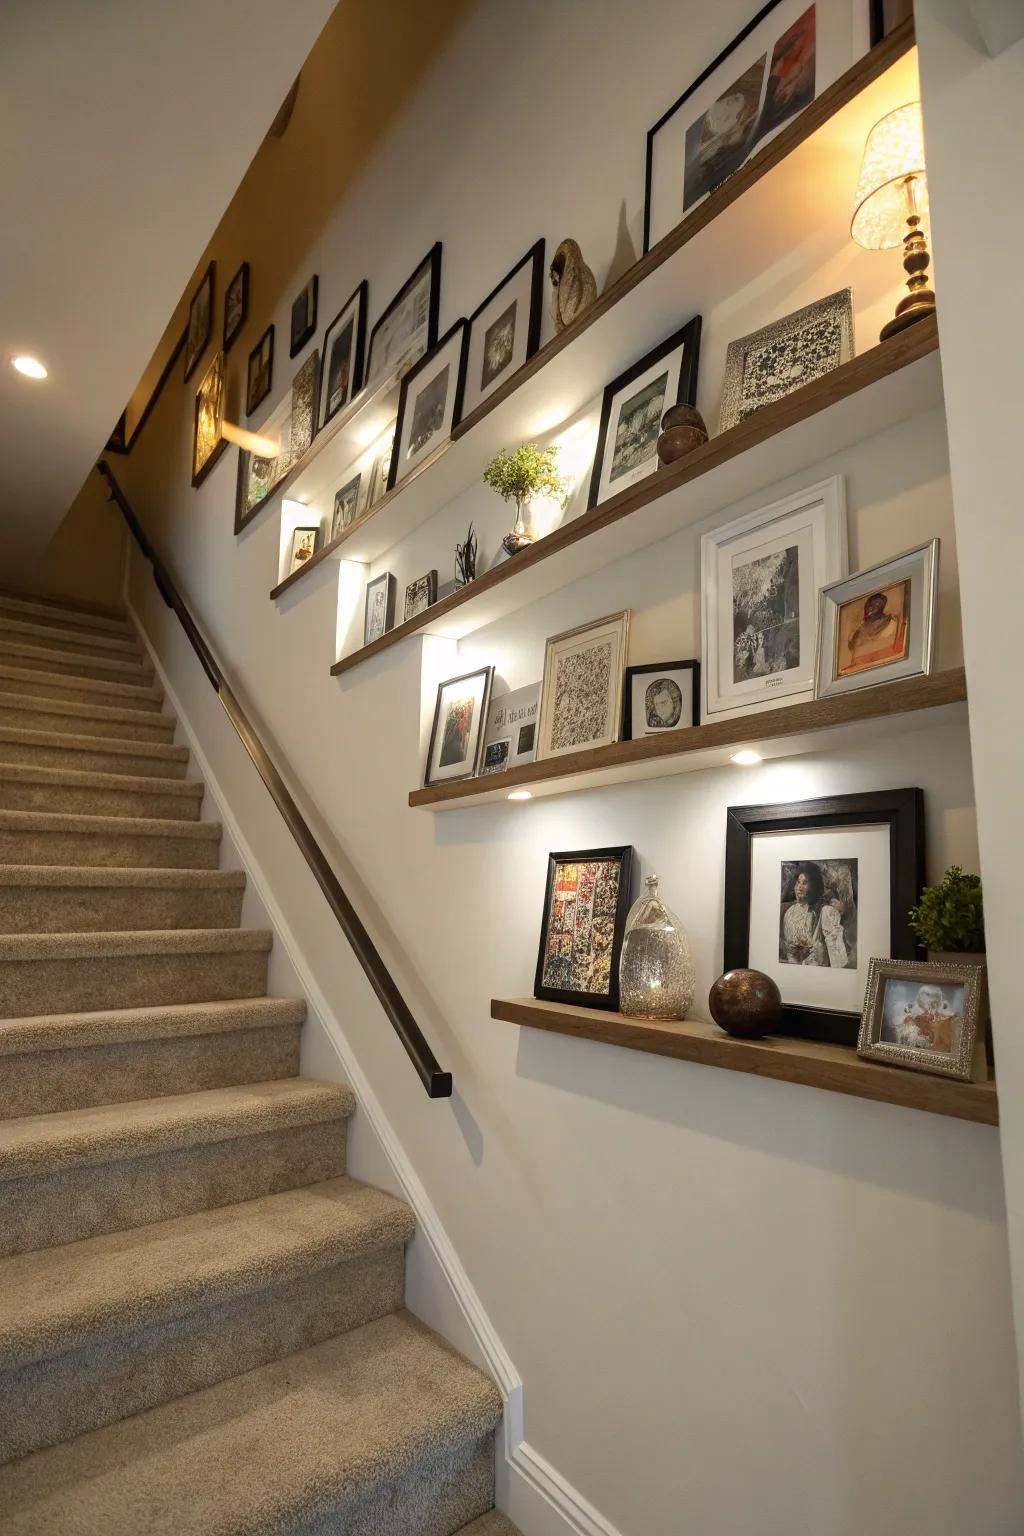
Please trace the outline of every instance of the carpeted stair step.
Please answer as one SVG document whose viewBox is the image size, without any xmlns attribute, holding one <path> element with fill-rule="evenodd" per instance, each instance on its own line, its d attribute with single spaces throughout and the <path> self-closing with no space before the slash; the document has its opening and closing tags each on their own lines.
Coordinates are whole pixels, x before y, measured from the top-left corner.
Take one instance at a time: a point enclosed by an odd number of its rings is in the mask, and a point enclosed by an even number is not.
<svg viewBox="0 0 1024 1536">
<path fill-rule="evenodd" d="M 140 709 L 113 707 L 107 703 L 99 704 L 40 698 L 30 694 L 7 694 L 0 692 L 0 726 L 12 730 L 41 731 L 131 741 L 172 743 L 176 722 L 173 717 Z"/>
<path fill-rule="evenodd" d="M 159 712 L 162 706 L 163 694 L 159 685 L 137 686 L 121 682 L 107 682 L 96 679 L 69 677 L 59 672 L 52 673 L 4 664 L 0 666 L 0 696 L 8 694 L 30 694 L 36 697 L 66 700 L 82 704 L 91 703 Z"/>
<path fill-rule="evenodd" d="M 4 1536 L 136 1536 L 326 1536 L 345 1532 L 376 1536 L 451 1536 L 493 1506 L 493 1432 L 500 1419 L 500 1395 L 490 1381 L 407 1313 L 389 1315 L 277 1362 L 10 1464 L 0 1472 L 0 1506 Z"/>
<path fill-rule="evenodd" d="M 134 818 L 23 811 L 0 811 L 0 864 L 179 869 L 215 869 L 218 865 L 222 828 L 219 822 Z"/>
<path fill-rule="evenodd" d="M 56 652 L 66 653 L 71 656 L 114 658 L 138 662 L 143 659 L 143 650 L 137 636 L 129 632 L 118 634 L 51 624 L 41 617 L 24 615 L 16 616 L 0 611 L 0 644 L 7 641 L 21 641 Z"/>
<path fill-rule="evenodd" d="M 140 742 L 46 731 L 30 731 L 0 727 L 0 764 L 33 765 L 82 771 L 157 777 L 184 778 L 189 756 L 188 747 L 173 744 Z"/>
<path fill-rule="evenodd" d="M 0 1123 L 0 1256 L 52 1247 L 321 1182 L 345 1173 L 345 1121 L 354 1109 L 354 1097 L 347 1087 L 296 1078 L 22 1118 Z"/>
<path fill-rule="evenodd" d="M 298 1075 L 301 1027 L 307 1011 L 304 999 L 258 997 L 0 1019 L 0 1120 L 285 1078 Z"/>
<path fill-rule="evenodd" d="M 163 779 L 122 774 L 85 773 L 68 769 L 0 764 L 0 809 L 117 818 L 198 821 L 204 790 L 203 782 L 181 779 Z"/>
<path fill-rule="evenodd" d="M 497 1510 L 491 1510 L 458 1532 L 456 1536 L 521 1536 L 519 1529 Z"/>
<path fill-rule="evenodd" d="M 100 605 L 77 602 L 71 599 L 42 596 L 17 592 L 11 589 L 0 589 L 0 612 L 16 617 L 29 618 L 48 624 L 118 635 L 134 635 L 135 631 L 129 618 L 123 610 L 116 610 Z"/>
<path fill-rule="evenodd" d="M 16 666 L 23 670 L 37 670 L 45 672 L 63 671 L 68 676 L 125 682 L 135 686 L 146 686 L 152 683 L 154 675 L 152 666 L 148 663 L 119 655 L 103 656 L 74 655 L 37 644 L 30 640 L 4 635 L 0 637 L 0 664 Z"/>
<path fill-rule="evenodd" d="M 0 864 L 0 934 L 86 933 L 239 927 L 246 875 L 241 870 L 18 865 Z"/>
<path fill-rule="evenodd" d="M 391 1313 L 403 1305 L 404 1245 L 414 1233 L 411 1209 L 390 1195 L 343 1177 L 313 1186 L 0 1261 L 0 1292 L 6 1299 L 0 1326 L 0 1462 L 51 1445 L 235 1376 Z"/>
</svg>

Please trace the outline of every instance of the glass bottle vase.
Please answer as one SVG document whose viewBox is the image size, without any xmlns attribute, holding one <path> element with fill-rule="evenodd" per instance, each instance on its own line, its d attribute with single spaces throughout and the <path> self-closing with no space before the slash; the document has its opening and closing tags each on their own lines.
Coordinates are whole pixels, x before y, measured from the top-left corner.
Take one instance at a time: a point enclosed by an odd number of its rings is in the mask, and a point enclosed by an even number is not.
<svg viewBox="0 0 1024 1536">
<path fill-rule="evenodd" d="M 678 919 L 658 897 L 658 877 L 653 875 L 646 879 L 647 892 L 634 903 L 627 917 L 620 960 L 620 1011 L 634 1017 L 667 1020 L 685 1018 L 692 1004 L 695 985 L 695 973 L 687 936 Z"/>
</svg>

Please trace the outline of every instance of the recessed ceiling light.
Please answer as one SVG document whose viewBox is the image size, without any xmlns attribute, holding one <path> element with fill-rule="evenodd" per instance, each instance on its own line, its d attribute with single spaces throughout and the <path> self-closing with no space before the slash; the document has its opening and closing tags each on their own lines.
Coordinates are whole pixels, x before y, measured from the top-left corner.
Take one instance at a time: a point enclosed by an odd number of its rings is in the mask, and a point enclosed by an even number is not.
<svg viewBox="0 0 1024 1536">
<path fill-rule="evenodd" d="M 512 801 L 529 801 L 532 797 L 532 792 L 525 789 L 512 790 L 508 795 L 508 799 Z"/>
<path fill-rule="evenodd" d="M 752 766 L 758 764 L 762 761 L 761 755 L 753 749 L 742 749 L 731 756 L 731 762 L 737 765 L 744 766 Z"/>
<path fill-rule="evenodd" d="M 47 368 L 37 359 L 27 355 L 20 355 L 13 358 L 12 363 L 13 368 L 24 376 L 32 379 L 41 380 L 47 378 Z"/>
</svg>

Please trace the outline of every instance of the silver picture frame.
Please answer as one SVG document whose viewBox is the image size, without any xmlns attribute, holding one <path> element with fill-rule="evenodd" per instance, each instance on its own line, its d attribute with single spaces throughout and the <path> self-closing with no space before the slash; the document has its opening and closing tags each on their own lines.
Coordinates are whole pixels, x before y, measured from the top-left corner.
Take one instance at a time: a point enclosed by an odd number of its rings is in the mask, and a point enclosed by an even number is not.
<svg viewBox="0 0 1024 1536">
<path fill-rule="evenodd" d="M 728 344 L 718 431 L 725 432 L 762 408 L 781 399 L 854 358 L 854 332 L 852 290 L 845 287 Z"/>
<path fill-rule="evenodd" d="M 938 537 L 867 569 L 827 585 L 820 590 L 815 680 L 815 698 L 826 698 L 929 674 L 933 669 L 935 648 L 940 542 Z"/>
<path fill-rule="evenodd" d="M 984 1057 L 984 1011 L 986 976 L 984 965 L 975 963 L 903 960 L 872 958 L 869 963 L 869 973 L 857 1048 L 860 1057 L 894 1066 L 967 1081 L 982 1080 L 988 1075 Z M 889 998 L 890 985 L 898 995 Z M 958 1002 L 962 1012 L 952 1012 Z"/>
</svg>

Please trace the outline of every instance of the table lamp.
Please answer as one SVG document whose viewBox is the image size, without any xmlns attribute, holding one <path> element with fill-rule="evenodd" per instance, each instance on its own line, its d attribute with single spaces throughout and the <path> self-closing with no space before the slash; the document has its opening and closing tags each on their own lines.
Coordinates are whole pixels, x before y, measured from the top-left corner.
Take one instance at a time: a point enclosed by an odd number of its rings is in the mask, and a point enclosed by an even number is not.
<svg viewBox="0 0 1024 1536">
<path fill-rule="evenodd" d="M 903 243 L 909 293 L 898 303 L 894 317 L 882 329 L 880 339 L 885 340 L 935 311 L 935 294 L 928 288 L 926 274 L 930 261 L 922 225 L 929 211 L 920 102 L 911 102 L 891 112 L 874 125 L 867 138 L 854 201 L 851 236 L 862 248 L 874 250 L 892 249 Z"/>
</svg>

